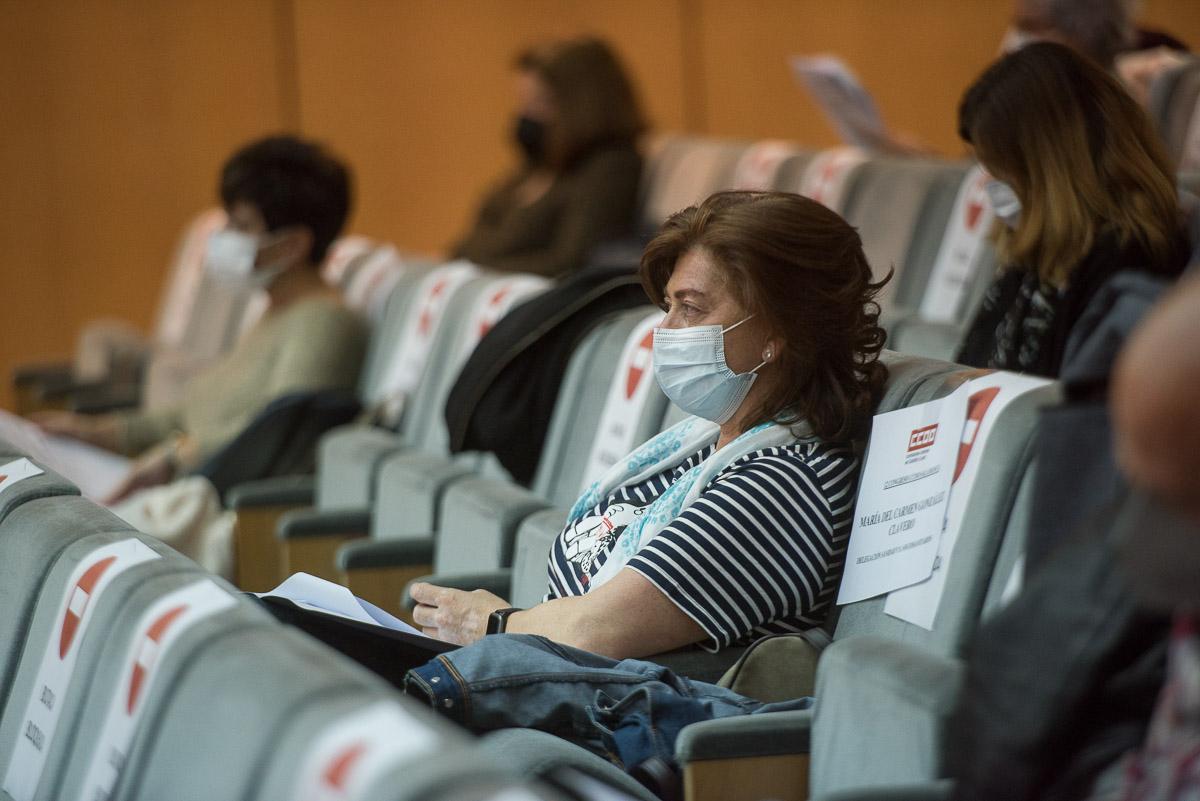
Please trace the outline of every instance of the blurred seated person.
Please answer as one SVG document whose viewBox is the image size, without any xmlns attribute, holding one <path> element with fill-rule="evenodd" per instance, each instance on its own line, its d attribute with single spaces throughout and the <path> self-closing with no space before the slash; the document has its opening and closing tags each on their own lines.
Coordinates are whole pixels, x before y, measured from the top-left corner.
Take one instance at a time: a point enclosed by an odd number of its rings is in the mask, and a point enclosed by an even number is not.
<svg viewBox="0 0 1200 801">
<path fill-rule="evenodd" d="M 633 86 L 613 51 L 600 39 L 582 38 L 550 44 L 529 50 L 518 58 L 517 90 L 519 105 L 513 133 L 523 163 L 485 196 L 470 232 L 453 248 L 452 257 L 466 259 L 493 269 L 559 276 L 583 267 L 596 244 L 631 233 L 634 220 L 642 165 L 636 140 L 645 127 Z"/>
<path fill-rule="evenodd" d="M 1148 105 L 1150 85 L 1158 74 L 1186 62 L 1188 49 L 1183 42 L 1165 32 L 1139 27 L 1133 18 L 1134 4 L 1127 0 L 1015 0 L 1012 19 L 1001 46 L 1002 53 L 1009 53 L 1036 41 L 1052 41 L 1069 46 L 1120 78 L 1125 87 L 1142 106 Z"/>
<path fill-rule="evenodd" d="M 636 449 L 587 490 L 573 508 L 549 556 L 549 591 L 543 604 L 513 612 L 508 601 L 483 591 L 467 592 L 425 584 L 413 585 L 414 619 L 431 636 L 459 644 L 471 644 L 496 631 L 542 635 L 555 642 L 616 659 L 656 654 L 693 644 L 714 651 L 771 633 L 800 631 L 820 626 L 833 599 L 850 530 L 859 463 L 856 446 L 867 432 L 888 372 L 877 358 L 885 339 L 873 298 L 877 291 L 856 230 L 828 208 L 802 196 L 773 192 L 722 192 L 671 217 L 645 249 L 640 271 L 646 293 L 667 312 L 652 342 L 657 382 L 670 400 L 692 416 Z M 505 609 L 502 625 L 491 613 Z"/>
<path fill-rule="evenodd" d="M 118 502 L 137 490 L 167 483 L 189 472 L 233 440 L 272 399 L 300 390 L 355 388 L 368 337 L 364 320 L 344 306 L 338 292 L 323 281 L 318 268 L 345 223 L 350 203 L 350 179 L 346 167 L 318 145 L 287 135 L 256 141 L 233 154 L 221 172 L 219 194 L 229 218 L 227 228 L 209 239 L 205 268 L 227 283 L 262 288 L 270 300 L 266 314 L 225 357 L 192 380 L 179 405 L 154 412 L 133 412 L 88 416 L 65 412 L 43 412 L 33 419 L 48 433 L 67 436 L 136 458 L 132 471 L 108 502 Z"/>
<path fill-rule="evenodd" d="M 966 91 L 959 110 L 960 136 L 973 147 L 978 160 L 994 179 L 986 186 L 998 218 L 994 239 L 1003 265 L 966 334 L 957 358 L 963 364 L 1057 377 L 1071 330 L 1097 289 L 1119 271 L 1140 271 L 1164 277 L 1178 276 L 1187 261 L 1188 245 L 1170 163 L 1145 113 L 1109 74 L 1064 45 L 1042 42 L 1026 46 L 995 63 Z"/>
</svg>

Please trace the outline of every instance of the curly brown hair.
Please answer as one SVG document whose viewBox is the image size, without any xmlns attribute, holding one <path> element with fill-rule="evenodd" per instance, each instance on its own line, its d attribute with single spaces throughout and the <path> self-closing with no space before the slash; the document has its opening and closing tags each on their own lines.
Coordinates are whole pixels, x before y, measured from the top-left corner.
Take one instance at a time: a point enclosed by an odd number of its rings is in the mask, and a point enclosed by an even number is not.
<svg viewBox="0 0 1200 801">
<path fill-rule="evenodd" d="M 789 425 L 805 420 L 826 441 L 847 441 L 865 435 L 887 378 L 887 367 L 877 359 L 886 339 L 874 297 L 892 274 L 875 283 L 857 231 L 833 211 L 806 197 L 790 193 L 732 191 L 716 193 L 697 206 L 690 207 L 671 216 L 643 252 L 640 275 L 646 292 L 655 304 L 663 305 L 665 287 L 680 258 L 696 248 L 703 248 L 726 275 L 728 286 L 747 312 L 758 316 L 784 343 L 776 363 L 781 375 L 790 376 L 765 396 L 750 418 L 754 423 L 769 421 Z"/>
</svg>

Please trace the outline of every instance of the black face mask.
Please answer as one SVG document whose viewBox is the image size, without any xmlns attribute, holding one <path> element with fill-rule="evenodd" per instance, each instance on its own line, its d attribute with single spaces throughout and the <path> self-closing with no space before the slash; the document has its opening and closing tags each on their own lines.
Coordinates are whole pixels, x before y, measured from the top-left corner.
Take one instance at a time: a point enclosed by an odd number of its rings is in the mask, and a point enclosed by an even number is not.
<svg viewBox="0 0 1200 801">
<path fill-rule="evenodd" d="M 545 123 L 523 115 L 517 118 L 514 133 L 515 140 L 529 162 L 533 164 L 541 163 L 545 154 L 546 128 Z"/>
</svg>

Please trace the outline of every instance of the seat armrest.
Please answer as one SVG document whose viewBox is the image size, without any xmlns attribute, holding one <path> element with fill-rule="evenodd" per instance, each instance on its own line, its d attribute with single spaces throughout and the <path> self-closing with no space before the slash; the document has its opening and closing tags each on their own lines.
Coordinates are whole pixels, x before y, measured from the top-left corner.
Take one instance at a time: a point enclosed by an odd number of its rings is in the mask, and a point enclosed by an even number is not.
<svg viewBox="0 0 1200 801">
<path fill-rule="evenodd" d="M 854 788 L 840 790 L 825 794 L 813 801 L 947 801 L 952 797 L 954 785 L 950 778 L 932 781 L 908 784 L 901 784 L 884 787 Z"/>
<path fill-rule="evenodd" d="M 299 475 L 264 479 L 247 482 L 232 487 L 227 494 L 227 504 L 229 508 L 237 510 L 255 507 L 282 506 L 312 506 L 314 499 L 315 477 L 311 475 Z"/>
<path fill-rule="evenodd" d="M 696 723 L 682 728 L 676 742 L 676 758 L 681 765 L 705 760 L 805 754 L 809 753 L 813 709 L 728 717 Z"/>
<path fill-rule="evenodd" d="M 432 537 L 425 538 L 401 538 L 390 540 L 360 540 L 347 543 L 337 552 L 337 567 L 344 571 L 401 567 L 419 564 L 429 564 L 433 561 L 435 543 Z"/>
<path fill-rule="evenodd" d="M 52 384 L 62 385 L 74 382 L 74 369 L 72 363 L 70 361 L 21 365 L 15 368 L 12 375 L 14 386 L 27 386 L 33 384 Z"/>
<path fill-rule="evenodd" d="M 512 569 L 500 569 L 491 571 L 435 574 L 419 577 L 404 588 L 400 603 L 404 608 L 411 609 L 415 606 L 409 591 L 412 583 L 425 582 L 444 587 L 466 591 L 481 589 L 504 598 L 510 598 L 512 575 Z"/>
<path fill-rule="evenodd" d="M 81 414 L 100 414 L 135 408 L 140 405 L 142 394 L 142 388 L 139 384 L 121 383 L 86 389 L 74 394 L 70 402 L 71 410 Z"/>
<path fill-rule="evenodd" d="M 370 530 L 371 512 L 368 510 L 321 510 L 305 508 L 291 511 L 281 517 L 276 530 L 276 538 L 280 540 L 290 540 L 339 535 L 356 535 L 365 536 Z"/>
</svg>

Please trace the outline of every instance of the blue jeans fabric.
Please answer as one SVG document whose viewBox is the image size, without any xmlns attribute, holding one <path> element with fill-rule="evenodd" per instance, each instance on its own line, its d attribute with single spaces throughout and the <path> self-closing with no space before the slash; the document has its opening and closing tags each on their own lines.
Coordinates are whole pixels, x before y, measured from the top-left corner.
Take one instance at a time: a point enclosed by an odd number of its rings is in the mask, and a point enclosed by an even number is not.
<svg viewBox="0 0 1200 801">
<path fill-rule="evenodd" d="M 474 644 L 442 655 L 407 673 L 404 685 L 408 694 L 424 698 L 440 712 L 476 732 L 511 727 L 533 728 L 555 734 L 631 768 L 653 755 L 673 764 L 675 738 L 683 727 L 694 722 L 730 716 L 809 708 L 811 697 L 768 705 L 718 686 L 681 677 L 661 665 L 636 659 L 614 660 L 556 643 L 538 635 L 490 635 Z"/>
</svg>

